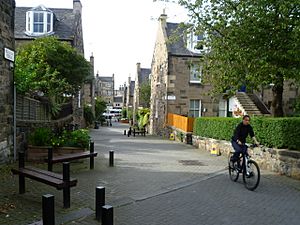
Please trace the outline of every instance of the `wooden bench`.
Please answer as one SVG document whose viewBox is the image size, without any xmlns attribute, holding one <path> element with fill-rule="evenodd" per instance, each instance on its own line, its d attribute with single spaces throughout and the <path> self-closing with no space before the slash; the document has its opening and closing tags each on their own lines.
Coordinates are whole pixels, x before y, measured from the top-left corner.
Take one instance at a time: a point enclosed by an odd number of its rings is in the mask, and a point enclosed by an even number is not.
<svg viewBox="0 0 300 225">
<path fill-rule="evenodd" d="M 66 161 L 63 165 L 63 174 L 59 174 L 44 170 L 32 167 L 25 167 L 24 154 L 25 153 L 19 153 L 19 168 L 17 169 L 11 169 L 12 173 L 16 175 L 19 175 L 19 193 L 21 194 L 25 193 L 25 177 L 29 178 L 56 188 L 59 190 L 63 190 L 63 202 L 64 208 L 69 208 L 70 206 L 70 188 L 76 186 L 77 184 L 77 179 L 71 178 L 70 177 L 70 172 L 69 163 L 67 162 Z"/>
<path fill-rule="evenodd" d="M 135 136 L 137 134 L 142 134 L 140 135 L 145 136 L 146 135 L 146 131 L 143 127 L 142 130 L 136 130 L 134 127 L 133 132 L 133 136 Z"/>
<path fill-rule="evenodd" d="M 94 169 L 94 157 L 98 156 L 97 155 L 97 152 L 94 152 L 94 142 L 91 142 L 90 145 L 90 151 L 81 152 L 77 153 L 72 153 L 60 156 L 53 156 L 53 150 L 52 148 L 48 148 L 48 159 L 45 159 L 45 160 L 48 164 L 48 171 L 52 171 L 53 167 L 53 164 L 63 162 L 69 162 L 74 160 L 86 158 L 90 158 L 90 169 Z"/>
</svg>

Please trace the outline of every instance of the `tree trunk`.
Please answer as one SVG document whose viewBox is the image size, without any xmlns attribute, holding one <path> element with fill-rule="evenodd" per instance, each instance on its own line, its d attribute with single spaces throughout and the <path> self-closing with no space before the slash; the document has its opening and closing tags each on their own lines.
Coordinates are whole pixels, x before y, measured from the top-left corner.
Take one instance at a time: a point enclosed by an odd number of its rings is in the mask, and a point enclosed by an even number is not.
<svg viewBox="0 0 300 225">
<path fill-rule="evenodd" d="M 283 112 L 283 80 L 284 80 L 282 75 L 281 74 L 277 74 L 279 75 L 277 80 L 274 85 L 272 89 L 273 94 L 272 107 L 272 113 L 274 117 L 283 117 L 284 113 Z"/>
</svg>

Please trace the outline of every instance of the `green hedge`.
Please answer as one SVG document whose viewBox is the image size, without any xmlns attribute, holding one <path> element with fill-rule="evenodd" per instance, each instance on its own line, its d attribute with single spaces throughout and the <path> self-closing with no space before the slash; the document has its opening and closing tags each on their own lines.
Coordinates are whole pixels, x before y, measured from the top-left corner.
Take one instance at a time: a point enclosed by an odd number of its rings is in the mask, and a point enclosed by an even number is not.
<svg viewBox="0 0 300 225">
<path fill-rule="evenodd" d="M 253 127 L 255 135 L 260 143 L 264 145 L 269 147 L 284 148 L 295 149 L 300 150 L 300 118 L 297 117 L 281 118 L 255 117 L 257 118 L 251 118 L 251 124 Z M 234 129 L 241 121 L 241 119 L 231 118 L 226 118 L 218 117 L 210 118 L 204 117 L 206 118 L 197 118 L 194 123 L 194 135 L 213 138 L 223 140 L 230 140 L 233 134 Z"/>
</svg>

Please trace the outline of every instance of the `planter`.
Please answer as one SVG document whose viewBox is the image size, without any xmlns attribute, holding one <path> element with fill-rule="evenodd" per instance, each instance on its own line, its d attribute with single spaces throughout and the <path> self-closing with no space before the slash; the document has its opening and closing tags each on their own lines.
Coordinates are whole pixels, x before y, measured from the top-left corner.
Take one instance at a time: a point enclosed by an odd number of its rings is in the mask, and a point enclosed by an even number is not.
<svg viewBox="0 0 300 225">
<path fill-rule="evenodd" d="M 121 119 L 120 122 L 123 123 L 129 123 L 129 120 L 127 119 Z"/>
<path fill-rule="evenodd" d="M 29 145 L 27 149 L 26 156 L 27 161 L 40 162 L 44 162 L 44 160 L 48 158 L 48 150 L 49 146 L 31 146 Z M 59 147 L 53 149 L 53 156 L 57 156 L 64 155 L 72 153 L 81 152 L 85 151 L 87 149 L 76 147 Z"/>
</svg>

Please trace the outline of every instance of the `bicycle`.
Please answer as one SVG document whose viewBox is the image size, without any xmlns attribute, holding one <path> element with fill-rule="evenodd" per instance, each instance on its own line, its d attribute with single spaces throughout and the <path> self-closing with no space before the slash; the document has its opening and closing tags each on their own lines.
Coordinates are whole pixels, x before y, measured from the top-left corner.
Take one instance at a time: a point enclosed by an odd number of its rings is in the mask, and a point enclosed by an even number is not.
<svg viewBox="0 0 300 225">
<path fill-rule="evenodd" d="M 230 179 L 234 182 L 238 181 L 239 175 L 241 172 L 243 175 L 243 180 L 244 184 L 247 189 L 252 191 L 256 189 L 258 187 L 260 180 L 260 170 L 258 165 L 248 154 L 242 153 L 240 154 L 239 159 L 239 160 L 233 163 L 230 158 L 233 156 L 234 151 L 231 151 L 229 155 L 228 163 L 229 173 Z"/>
</svg>

